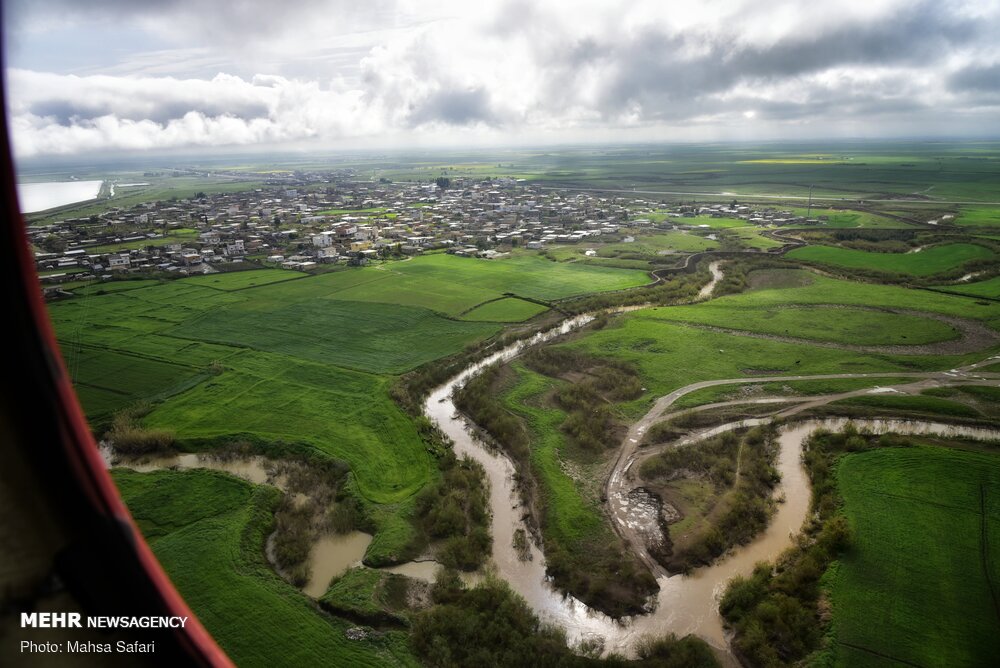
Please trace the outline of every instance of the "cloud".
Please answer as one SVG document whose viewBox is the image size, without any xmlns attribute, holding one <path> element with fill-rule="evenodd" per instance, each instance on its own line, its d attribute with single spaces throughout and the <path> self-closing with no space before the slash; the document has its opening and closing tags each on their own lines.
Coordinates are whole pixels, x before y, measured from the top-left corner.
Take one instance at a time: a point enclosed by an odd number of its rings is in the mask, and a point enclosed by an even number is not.
<svg viewBox="0 0 1000 668">
<path fill-rule="evenodd" d="M 193 0 L 159 0 L 151 6 L 114 0 L 79 5 L 65 0 L 39 0 L 22 19 L 25 25 L 43 25 L 58 10 L 95 19 L 118 12 L 128 21 L 149 25 L 171 18 L 163 34 L 182 34 L 189 19 L 196 39 L 173 50 L 136 54 L 96 75 L 17 70 L 8 72 L 15 147 L 20 156 L 88 151 L 308 142 L 327 148 L 348 141 L 436 142 L 518 139 L 554 141 L 626 136 L 639 139 L 750 138 L 858 133 L 874 136 L 926 132 L 953 134 L 996 133 L 990 114 L 1000 111 L 1000 49 L 993 38 L 1000 33 L 1000 10 L 995 2 L 966 1 L 844 0 L 834 3 L 733 0 L 664 4 L 645 0 L 625 4 L 592 0 L 561 2 L 435 3 L 425 17 L 414 0 L 385 0 L 369 7 L 344 1 L 291 0 L 277 12 L 271 3 L 235 2 L 231 14 Z M 229 73 L 185 77 L 185 61 Z"/>
</svg>

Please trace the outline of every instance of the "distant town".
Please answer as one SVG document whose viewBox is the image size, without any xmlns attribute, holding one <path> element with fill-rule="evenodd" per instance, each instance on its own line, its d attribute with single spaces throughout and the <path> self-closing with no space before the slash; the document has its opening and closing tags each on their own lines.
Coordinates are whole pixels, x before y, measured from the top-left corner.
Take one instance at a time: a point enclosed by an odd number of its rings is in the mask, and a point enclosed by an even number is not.
<svg viewBox="0 0 1000 668">
<path fill-rule="evenodd" d="M 603 197 L 592 193 L 546 188 L 507 178 L 439 180 L 419 183 L 362 182 L 349 175 L 313 173 L 243 192 L 216 194 L 197 193 L 193 198 L 145 202 L 127 209 L 111 206 L 103 214 L 29 228 L 36 262 L 46 294 L 56 296 L 67 281 L 110 279 L 136 273 L 192 275 L 232 269 L 235 262 L 307 271 L 338 263 L 364 265 L 374 260 L 411 256 L 437 248 L 458 255 L 494 258 L 517 247 L 542 250 L 551 245 L 615 240 L 628 242 L 644 228 L 692 230 L 711 227 L 696 220 L 704 216 L 741 219 L 758 226 L 821 224 L 824 217 L 807 218 L 788 211 L 737 204 L 671 203 L 623 196 Z"/>
</svg>

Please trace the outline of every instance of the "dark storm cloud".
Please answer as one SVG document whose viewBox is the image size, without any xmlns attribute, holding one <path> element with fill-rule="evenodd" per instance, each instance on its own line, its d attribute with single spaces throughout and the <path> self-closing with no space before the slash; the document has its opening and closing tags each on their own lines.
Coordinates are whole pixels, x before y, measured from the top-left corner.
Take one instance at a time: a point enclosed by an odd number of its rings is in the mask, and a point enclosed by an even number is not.
<svg viewBox="0 0 1000 668">
<path fill-rule="evenodd" d="M 411 125 L 418 126 L 426 123 L 437 122 L 452 125 L 466 125 L 477 123 L 494 124 L 497 120 L 492 112 L 488 94 L 481 87 L 468 90 L 444 90 L 429 95 L 410 115 Z"/>
<path fill-rule="evenodd" d="M 228 115 L 246 119 L 268 117 L 268 109 L 265 104 L 246 101 L 202 101 L 197 103 L 168 99 L 149 101 L 145 104 L 130 107 L 122 104 L 120 100 L 109 101 L 101 103 L 89 103 L 85 100 L 50 99 L 38 101 L 30 105 L 27 110 L 34 115 L 54 118 L 60 125 L 69 125 L 81 119 L 90 119 L 115 114 L 119 119 L 136 121 L 149 120 L 158 123 L 165 123 L 191 112 L 199 113 L 210 117 Z"/>
<path fill-rule="evenodd" d="M 925 3 L 907 12 L 878 23 L 858 23 L 824 31 L 818 25 L 816 31 L 787 37 L 770 46 L 742 45 L 731 35 L 666 34 L 652 30 L 613 51 L 614 73 L 601 95 L 601 109 L 608 114 L 613 114 L 636 102 L 646 105 L 657 105 L 726 91 L 741 83 L 772 83 L 841 66 L 903 66 L 926 65 L 949 53 L 954 45 L 974 40 L 981 28 L 975 21 L 951 16 L 943 12 L 937 4 Z M 687 52 L 695 52 L 696 56 L 684 57 Z"/>
<path fill-rule="evenodd" d="M 153 29 L 173 35 L 181 42 L 190 38 L 207 39 L 222 43 L 244 42 L 250 37 L 272 36 L 276 33 L 294 30 L 310 18 L 335 16 L 340 23 L 360 29 L 376 27 L 390 21 L 396 0 L 367 0 L 360 2 L 348 0 L 213 0 L 5 0 L 4 12 L 10 26 L 15 29 L 30 26 L 36 21 L 49 22 L 53 20 L 139 22 Z"/>
<path fill-rule="evenodd" d="M 950 90 L 958 92 L 983 92 L 1000 93 L 1000 62 L 988 65 L 973 65 L 960 70 L 951 75 L 948 80 L 948 86 Z"/>
</svg>

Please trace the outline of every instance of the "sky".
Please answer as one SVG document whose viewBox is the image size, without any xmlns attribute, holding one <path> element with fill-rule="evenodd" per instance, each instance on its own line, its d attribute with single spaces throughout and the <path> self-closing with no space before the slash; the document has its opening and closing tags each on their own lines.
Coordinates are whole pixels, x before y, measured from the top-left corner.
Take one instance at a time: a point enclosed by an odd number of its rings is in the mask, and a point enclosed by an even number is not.
<svg viewBox="0 0 1000 668">
<path fill-rule="evenodd" d="M 366 0 L 144 0 L 7 0 L 4 4 L 7 111 L 17 158 L 172 150 L 209 151 L 237 147 L 313 150 L 407 147 L 465 147 L 597 142 L 737 141 L 901 137 L 995 137 L 1000 135 L 1000 0 L 623 0 Z"/>
</svg>

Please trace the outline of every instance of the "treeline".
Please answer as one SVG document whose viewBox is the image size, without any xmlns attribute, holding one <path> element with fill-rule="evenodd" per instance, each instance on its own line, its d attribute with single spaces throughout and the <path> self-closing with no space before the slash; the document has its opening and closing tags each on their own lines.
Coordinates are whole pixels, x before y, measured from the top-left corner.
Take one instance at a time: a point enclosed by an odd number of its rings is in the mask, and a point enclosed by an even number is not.
<svg viewBox="0 0 1000 668">
<path fill-rule="evenodd" d="M 614 360 L 597 359 L 575 350 L 549 346 L 532 350 L 523 357 L 525 366 L 546 376 L 557 378 L 569 372 L 585 372 L 585 378 L 575 378 L 574 382 L 560 385 L 553 394 L 553 402 L 567 414 L 560 428 L 572 446 L 593 454 L 617 445 L 620 429 L 612 408 L 613 403 L 638 398 L 642 393 L 642 384 L 636 371 L 626 363 Z"/>
<path fill-rule="evenodd" d="M 733 645 L 745 662 L 752 666 L 796 666 L 806 657 L 820 648 L 826 633 L 826 622 L 820 608 L 820 581 L 829 566 L 850 544 L 851 538 L 849 523 L 841 511 L 842 499 L 836 484 L 837 461 L 842 455 L 878 447 L 895 447 L 909 445 L 907 438 L 889 434 L 879 436 L 859 433 L 851 423 L 840 433 L 816 432 L 804 444 L 803 460 L 812 483 L 811 512 L 796 543 L 774 564 L 760 563 L 749 578 L 739 577 L 730 582 L 719 607 L 727 623 L 735 632 Z"/>
<path fill-rule="evenodd" d="M 470 571 L 478 569 L 486 560 L 492 548 L 492 540 L 489 530 L 490 513 L 488 495 L 488 487 L 485 483 L 485 472 L 480 464 L 466 457 L 459 460 L 450 452 L 440 460 L 441 476 L 437 481 L 421 490 L 416 499 L 416 517 L 426 535 L 432 540 L 442 541 L 436 552 L 437 560 L 448 568 Z"/>
<path fill-rule="evenodd" d="M 778 452 L 777 431 L 772 425 L 753 428 L 741 435 L 731 431 L 697 443 L 667 449 L 644 462 L 639 470 L 644 480 L 655 485 L 667 485 L 680 479 L 690 478 L 710 481 L 715 493 L 714 505 L 706 513 L 709 525 L 682 541 L 672 535 L 664 548 L 653 551 L 657 560 L 672 573 L 687 572 L 695 567 L 709 564 L 734 546 L 745 544 L 766 528 L 775 507 L 773 493 L 780 476 L 774 466 Z"/>
<path fill-rule="evenodd" d="M 614 653 L 606 659 L 597 658 L 603 646 L 599 643 L 577 648 L 590 656 L 577 654 L 568 646 L 564 631 L 541 623 L 522 599 L 510 590 L 506 583 L 492 579 L 472 589 L 464 589 L 454 573 L 445 572 L 432 589 L 433 607 L 416 615 L 412 624 L 411 646 L 426 665 L 436 668 L 464 668 L 468 666 L 501 666 L 564 668 L 710 668 L 718 666 L 711 649 L 701 640 L 691 636 L 680 639 L 670 636 L 648 640 L 639 646 L 639 661 L 629 661 Z"/>
</svg>

